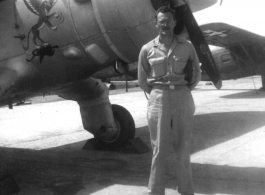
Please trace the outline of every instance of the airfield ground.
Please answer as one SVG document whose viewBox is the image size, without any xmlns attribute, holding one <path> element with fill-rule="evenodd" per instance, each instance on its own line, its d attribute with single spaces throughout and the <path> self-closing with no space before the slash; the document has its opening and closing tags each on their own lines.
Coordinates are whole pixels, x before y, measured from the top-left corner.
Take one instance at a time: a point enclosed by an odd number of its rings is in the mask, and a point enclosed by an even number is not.
<svg viewBox="0 0 265 195">
<path fill-rule="evenodd" d="M 88 139 L 93 136 L 83 129 L 78 105 L 72 101 L 63 101 L 59 98 L 52 96 L 48 96 L 44 98 L 39 97 L 31 99 L 32 105 L 16 106 L 11 111 L 6 107 L 0 108 L 0 165 L 1 175 L 5 172 L 11 174 L 21 191 L 16 195 L 141 195 L 147 191 L 147 187 L 152 153 L 148 152 L 143 154 L 131 154 L 119 152 L 88 150 L 82 149 Z M 237 80 L 223 81 L 223 86 L 221 90 L 216 90 L 213 85 L 206 85 L 206 82 L 200 82 L 197 88 L 192 92 L 196 106 L 191 158 L 196 195 L 214 194 L 219 195 L 265 195 L 265 92 L 256 91 L 261 87 L 260 77 L 256 76 Z M 135 121 L 136 127 L 136 135 L 150 148 L 149 134 L 146 119 L 146 109 L 147 101 L 143 92 L 138 88 L 132 88 L 126 93 L 121 89 L 110 92 L 110 99 L 112 103 L 122 105 L 130 111 Z M 176 195 L 174 168 L 174 155 L 169 155 L 167 170 L 167 195 Z"/>
</svg>

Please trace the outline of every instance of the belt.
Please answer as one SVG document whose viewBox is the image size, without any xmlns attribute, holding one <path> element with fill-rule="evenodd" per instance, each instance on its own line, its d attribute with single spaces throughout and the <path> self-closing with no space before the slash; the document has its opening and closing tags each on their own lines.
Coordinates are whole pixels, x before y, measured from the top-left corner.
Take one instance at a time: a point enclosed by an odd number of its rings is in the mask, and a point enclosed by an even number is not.
<svg viewBox="0 0 265 195">
<path fill-rule="evenodd" d="M 154 86 L 153 84 L 153 89 L 164 89 L 175 90 L 176 89 L 177 90 L 182 89 L 186 87 L 187 87 L 187 86 L 183 84 L 184 85 L 169 85 L 155 84 Z"/>
</svg>

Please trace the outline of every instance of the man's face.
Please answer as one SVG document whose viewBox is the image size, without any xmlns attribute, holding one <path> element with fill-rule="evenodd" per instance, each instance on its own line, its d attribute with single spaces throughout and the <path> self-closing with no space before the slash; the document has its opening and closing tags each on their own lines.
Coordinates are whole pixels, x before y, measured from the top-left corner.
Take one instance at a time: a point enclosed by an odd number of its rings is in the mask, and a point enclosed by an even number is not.
<svg viewBox="0 0 265 195">
<path fill-rule="evenodd" d="M 163 13 L 159 12 L 161 13 L 158 13 L 157 17 L 156 26 L 158 29 L 159 30 L 159 34 L 164 35 L 169 35 L 173 34 L 174 28 L 176 25 L 176 20 L 175 22 L 173 15 L 169 12 Z"/>
</svg>

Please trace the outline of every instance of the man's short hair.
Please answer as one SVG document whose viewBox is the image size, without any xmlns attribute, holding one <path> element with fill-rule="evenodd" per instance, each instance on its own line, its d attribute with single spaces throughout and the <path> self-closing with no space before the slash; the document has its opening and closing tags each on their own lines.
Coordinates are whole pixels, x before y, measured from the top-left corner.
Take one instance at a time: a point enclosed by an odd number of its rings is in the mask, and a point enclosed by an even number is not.
<svg viewBox="0 0 265 195">
<path fill-rule="evenodd" d="M 157 21 L 157 17 L 159 13 L 166 13 L 170 12 L 173 16 L 175 20 L 175 11 L 167 6 L 163 6 L 159 8 L 156 12 L 155 20 Z"/>
</svg>

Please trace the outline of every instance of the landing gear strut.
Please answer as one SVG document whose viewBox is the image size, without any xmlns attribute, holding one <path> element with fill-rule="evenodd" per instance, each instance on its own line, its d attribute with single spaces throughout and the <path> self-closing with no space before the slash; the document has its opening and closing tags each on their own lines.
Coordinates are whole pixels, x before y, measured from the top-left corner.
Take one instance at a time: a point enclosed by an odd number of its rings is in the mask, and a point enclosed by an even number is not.
<svg viewBox="0 0 265 195">
<path fill-rule="evenodd" d="M 107 86 L 99 80 L 93 78 L 89 78 L 84 80 L 78 81 L 70 85 L 64 90 L 60 91 L 59 95 L 65 99 L 71 100 L 75 100 L 79 104 L 82 121 L 84 129 L 94 135 L 94 140 L 100 149 L 113 150 L 118 149 L 130 140 L 134 138 L 135 132 L 135 124 L 133 119 L 130 113 L 124 108 L 120 106 L 116 105 L 111 105 L 109 99 Z"/>
<path fill-rule="evenodd" d="M 261 91 L 265 91 L 265 76 L 261 75 L 262 85 L 262 87 L 258 90 Z"/>
</svg>

